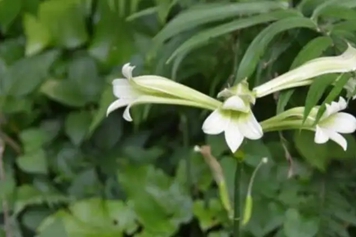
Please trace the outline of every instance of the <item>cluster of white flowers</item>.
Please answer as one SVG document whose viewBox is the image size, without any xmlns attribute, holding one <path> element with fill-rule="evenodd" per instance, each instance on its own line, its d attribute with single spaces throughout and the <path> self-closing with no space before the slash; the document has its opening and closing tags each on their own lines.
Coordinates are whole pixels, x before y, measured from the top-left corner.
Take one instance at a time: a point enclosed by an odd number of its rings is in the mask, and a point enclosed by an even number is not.
<svg viewBox="0 0 356 237">
<path fill-rule="evenodd" d="M 332 140 L 337 143 L 345 150 L 347 149 L 347 141 L 341 134 L 353 133 L 356 129 L 356 118 L 350 114 L 342 112 L 347 106 L 347 102 L 341 96 L 337 102 L 326 104 L 326 110 L 315 125 L 320 106 L 314 107 L 304 122 L 303 117 L 305 107 L 292 108 L 260 123 L 256 119 L 252 111 L 252 107 L 255 103 L 256 99 L 284 89 L 307 85 L 311 84 L 314 77 L 331 73 L 344 73 L 356 70 L 356 49 L 349 45 L 347 50 L 339 56 L 317 58 L 306 63 L 301 66 L 250 90 L 246 80 L 233 87 L 224 89 L 216 96 L 224 101 L 217 100 L 186 86 L 163 77 L 152 75 L 133 77 L 132 72 L 134 68 L 128 63 L 123 66 L 122 71 L 125 79 L 116 79 L 112 82 L 114 95 L 119 98 L 108 107 L 107 114 L 121 107 L 127 106 L 123 116 L 125 120 L 132 121 L 129 111 L 130 107 L 134 105 L 148 103 L 181 105 L 190 106 L 211 110 L 212 112 L 203 123 L 202 130 L 207 134 L 219 134 L 224 132 L 226 143 L 233 153 L 237 151 L 245 138 L 255 140 L 262 138 L 263 132 L 290 129 L 303 129 L 315 131 L 315 142 L 319 144 Z M 347 91 L 349 97 L 355 98 L 356 79 L 350 79 L 344 87 Z"/>
</svg>

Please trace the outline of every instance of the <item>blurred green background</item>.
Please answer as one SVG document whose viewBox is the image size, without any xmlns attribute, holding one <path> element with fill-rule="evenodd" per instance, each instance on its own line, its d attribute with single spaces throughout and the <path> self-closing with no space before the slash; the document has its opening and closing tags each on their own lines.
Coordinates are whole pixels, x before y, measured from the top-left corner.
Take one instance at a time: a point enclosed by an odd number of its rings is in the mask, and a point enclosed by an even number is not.
<svg viewBox="0 0 356 237">
<path fill-rule="evenodd" d="M 231 199 L 234 195 L 233 182 L 237 159 L 231 156 L 222 136 L 205 136 L 200 127 L 209 112 L 191 108 L 163 105 L 140 105 L 132 109 L 133 123 L 122 120 L 122 110 L 116 111 L 106 118 L 106 109 L 113 100 L 111 81 L 115 78 L 121 78 L 121 66 L 128 62 L 136 66 L 134 75 L 154 74 L 170 78 L 214 97 L 225 87 L 247 77 L 251 86 L 258 85 L 315 57 L 339 54 L 345 49 L 345 41 L 356 44 L 356 1 L 305 0 L 301 1 L 197 0 L 0 0 L 0 157 L 0 197 L 1 223 L 0 236 L 13 237 L 95 237 L 224 237 L 231 236 L 231 223 L 219 197 L 219 193 L 208 164 L 202 155 L 193 150 L 194 145 L 209 145 L 214 155 L 222 167 Z M 270 161 L 259 170 L 253 188 L 253 207 L 251 220 L 243 229 L 244 237 L 356 237 L 356 142 L 352 135 L 347 136 L 349 149 L 345 152 L 332 142 L 322 145 L 315 145 L 311 132 L 289 131 L 282 133 L 266 133 L 261 141 L 245 141 L 241 149 L 244 155 L 244 170 L 240 194 L 244 197 L 252 172 L 263 157 L 268 157 Z M 300 87 L 258 100 L 254 112 L 260 122 L 285 109 L 307 103 L 315 104 L 324 96 Z M 355 114 L 355 103 L 351 102 L 348 111 Z"/>
</svg>

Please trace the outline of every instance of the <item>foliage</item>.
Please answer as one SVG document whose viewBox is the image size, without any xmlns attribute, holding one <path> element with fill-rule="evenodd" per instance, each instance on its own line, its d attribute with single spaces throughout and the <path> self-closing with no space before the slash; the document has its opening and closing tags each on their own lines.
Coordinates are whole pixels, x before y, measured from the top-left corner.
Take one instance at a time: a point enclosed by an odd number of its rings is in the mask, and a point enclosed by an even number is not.
<svg viewBox="0 0 356 237">
<path fill-rule="evenodd" d="M 194 152 L 194 145 L 208 144 L 223 170 L 230 196 L 234 196 L 233 187 L 235 158 L 230 157 L 222 136 L 203 136 L 201 125 L 207 113 L 198 109 L 167 106 L 138 106 L 133 108 L 134 123 L 123 122 L 121 110 L 106 117 L 106 108 L 113 100 L 111 81 L 121 76 L 121 66 L 128 61 L 137 66 L 137 74 L 155 74 L 171 78 L 214 97 L 224 87 L 247 78 L 252 88 L 315 57 L 338 54 L 345 49 L 345 41 L 356 45 L 355 30 L 356 0 L 312 0 L 295 1 L 241 0 L 233 1 L 183 0 L 0 0 L 0 135 L 6 149 L 2 157 L 5 178 L 0 175 L 1 212 L 9 214 L 4 223 L 0 236 L 4 236 L 9 221 L 12 237 L 28 236 L 49 237 L 63 236 L 76 237 L 114 237 L 124 236 L 147 237 L 196 236 L 221 237 L 230 236 L 231 224 L 208 165 L 201 154 Z M 251 174 L 263 156 L 269 158 L 269 163 L 259 170 L 253 188 L 253 207 L 251 221 L 243 228 L 244 236 L 304 237 L 321 236 L 355 236 L 356 216 L 356 203 L 354 197 L 356 174 L 355 166 L 356 142 L 352 135 L 347 136 L 349 147 L 346 152 L 332 142 L 321 145 L 314 144 L 310 132 L 297 131 L 265 134 L 263 141 L 248 141 L 243 144 L 244 168 L 241 192 L 245 196 Z M 304 88 L 292 89 L 259 100 L 253 110 L 260 122 L 293 106 L 305 105 L 310 109 L 317 104 L 329 102 L 340 94 L 342 83 L 330 89 L 331 82 L 337 75 L 330 79 L 316 78 L 308 91 Z M 350 102 L 349 111 L 354 112 L 355 103 Z"/>
</svg>

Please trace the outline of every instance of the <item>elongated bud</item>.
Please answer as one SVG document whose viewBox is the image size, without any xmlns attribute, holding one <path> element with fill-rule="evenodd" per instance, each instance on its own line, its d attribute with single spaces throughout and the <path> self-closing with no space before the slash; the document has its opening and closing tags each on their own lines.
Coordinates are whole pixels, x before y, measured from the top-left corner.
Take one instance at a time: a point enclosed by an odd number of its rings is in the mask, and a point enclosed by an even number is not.
<svg viewBox="0 0 356 237">
<path fill-rule="evenodd" d="M 262 165 L 267 163 L 268 162 L 268 158 L 264 156 L 254 171 L 252 175 L 250 180 L 246 197 L 245 202 L 244 215 L 243 213 L 242 225 L 246 225 L 249 221 L 251 217 L 252 213 L 253 203 L 252 194 L 251 196 L 253 183 L 257 172 Z"/>
<path fill-rule="evenodd" d="M 319 76 L 326 74 L 337 73 L 344 73 L 354 71 L 356 70 L 356 49 L 348 44 L 347 50 L 342 54 L 338 56 L 321 57 L 311 60 L 307 62 L 301 66 L 279 76 L 261 85 L 254 88 L 253 90 L 258 98 L 287 88 L 291 88 L 290 84 L 291 85 L 300 86 L 304 84 L 303 81 Z"/>
</svg>

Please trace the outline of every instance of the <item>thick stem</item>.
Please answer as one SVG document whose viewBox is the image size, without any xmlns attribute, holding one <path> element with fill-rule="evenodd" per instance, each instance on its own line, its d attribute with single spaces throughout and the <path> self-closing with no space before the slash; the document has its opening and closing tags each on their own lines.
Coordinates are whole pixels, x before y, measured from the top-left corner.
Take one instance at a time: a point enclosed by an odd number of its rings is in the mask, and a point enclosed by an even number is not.
<svg viewBox="0 0 356 237">
<path fill-rule="evenodd" d="M 235 175 L 234 186 L 234 209 L 233 228 L 233 237 L 242 237 L 241 230 L 241 211 L 242 207 L 241 190 L 242 177 L 243 169 L 243 163 L 239 161 L 238 161 L 236 165 Z"/>
</svg>

